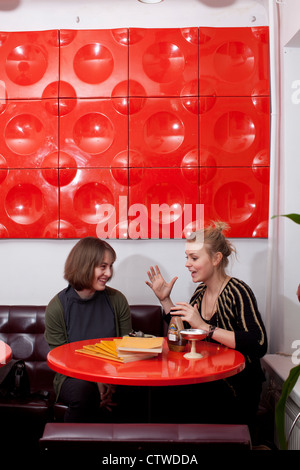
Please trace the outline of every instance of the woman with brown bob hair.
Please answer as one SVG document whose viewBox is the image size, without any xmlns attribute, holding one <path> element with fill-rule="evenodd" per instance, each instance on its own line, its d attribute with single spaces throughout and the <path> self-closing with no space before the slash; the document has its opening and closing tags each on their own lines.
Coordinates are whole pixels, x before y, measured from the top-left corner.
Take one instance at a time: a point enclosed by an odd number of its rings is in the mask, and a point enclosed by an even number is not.
<svg viewBox="0 0 300 470">
<path fill-rule="evenodd" d="M 197 422 L 238 423 L 248 424 L 253 435 L 254 424 L 264 378 L 259 359 L 267 352 L 267 340 L 265 328 L 258 308 L 256 299 L 250 287 L 244 282 L 227 274 L 226 269 L 230 255 L 236 253 L 234 246 L 224 235 L 223 231 L 229 228 L 224 222 L 214 222 L 212 225 L 194 233 L 186 242 L 186 267 L 189 271 L 193 282 L 198 284 L 189 302 L 181 302 L 173 303 L 170 296 L 177 277 L 173 278 L 169 283 L 164 280 L 158 267 L 151 267 L 148 273 L 149 281 L 145 281 L 160 301 L 166 315 L 166 320 L 170 321 L 172 314 L 181 316 L 186 328 L 192 328 L 201 329 L 207 332 L 207 340 L 217 342 L 241 352 L 245 358 L 245 369 L 238 374 L 227 379 L 187 387 L 186 398 L 189 403 L 194 403 L 192 410 L 193 417 Z M 183 388 L 178 388 L 178 398 L 183 402 Z M 183 420 L 187 418 L 185 409 Z M 176 391 L 173 386 L 172 394 Z"/>
<path fill-rule="evenodd" d="M 60 292 L 52 299 L 47 307 L 45 315 L 45 337 L 51 349 L 66 343 L 83 340 L 127 335 L 132 329 L 129 305 L 124 295 L 119 291 L 106 285 L 113 275 L 113 264 L 116 259 L 116 254 L 113 248 L 105 241 L 92 237 L 82 238 L 74 247 L 69 254 L 65 263 L 64 277 L 68 282 L 68 286 Z M 98 384 L 56 374 L 54 381 L 54 387 L 57 399 L 69 406 L 64 418 L 66 422 L 93 422 L 102 421 L 102 416 L 106 409 L 110 410 L 113 405 L 113 393 L 116 398 L 115 388 L 107 384 Z"/>
</svg>

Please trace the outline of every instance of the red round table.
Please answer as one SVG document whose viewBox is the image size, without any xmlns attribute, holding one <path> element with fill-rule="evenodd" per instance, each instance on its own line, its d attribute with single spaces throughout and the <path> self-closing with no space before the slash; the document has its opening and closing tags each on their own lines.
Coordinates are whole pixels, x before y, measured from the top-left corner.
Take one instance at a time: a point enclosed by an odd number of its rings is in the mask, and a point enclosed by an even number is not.
<svg viewBox="0 0 300 470">
<path fill-rule="evenodd" d="M 166 339 L 164 339 L 163 352 L 156 357 L 146 360 L 124 363 L 119 363 L 112 361 L 84 355 L 76 352 L 77 349 L 81 349 L 84 344 L 94 344 L 100 341 L 96 339 L 70 343 L 57 347 L 48 353 L 47 360 L 49 367 L 55 371 L 68 376 L 89 381 L 99 382 L 122 385 L 145 386 L 183 385 L 213 381 L 232 376 L 242 371 L 246 365 L 243 355 L 237 351 L 218 344 L 201 341 L 197 342 L 197 349 L 204 357 L 200 359 L 185 359 L 183 353 L 169 351 Z"/>
<path fill-rule="evenodd" d="M 0 367 L 3 366 L 8 363 L 11 359 L 12 355 L 12 351 L 9 345 L 8 345 L 4 342 L 0 340 Z"/>
</svg>

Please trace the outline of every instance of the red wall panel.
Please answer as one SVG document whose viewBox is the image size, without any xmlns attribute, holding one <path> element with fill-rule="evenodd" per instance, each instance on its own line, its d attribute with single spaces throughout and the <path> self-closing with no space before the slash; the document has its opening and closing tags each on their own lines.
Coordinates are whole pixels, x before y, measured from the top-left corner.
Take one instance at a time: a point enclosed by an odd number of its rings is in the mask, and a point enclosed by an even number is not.
<svg viewBox="0 0 300 470">
<path fill-rule="evenodd" d="M 139 237 L 170 238 L 183 236 L 177 227 L 193 229 L 203 203 L 205 221 L 218 218 L 230 223 L 230 237 L 268 237 L 269 155 L 269 71 L 268 28 L 223 28 L 193 27 L 163 29 L 125 28 L 106 30 L 72 30 L 0 33 L 0 127 L 2 134 L 0 145 L 0 237 L 57 238 L 82 237 L 88 235 L 116 238 Z M 154 216 L 151 212 L 151 205 L 165 207 L 166 211 Z M 136 210 L 137 206 L 146 217 L 139 220 Z M 141 232 L 137 231 L 139 222 L 143 222 Z"/>
</svg>

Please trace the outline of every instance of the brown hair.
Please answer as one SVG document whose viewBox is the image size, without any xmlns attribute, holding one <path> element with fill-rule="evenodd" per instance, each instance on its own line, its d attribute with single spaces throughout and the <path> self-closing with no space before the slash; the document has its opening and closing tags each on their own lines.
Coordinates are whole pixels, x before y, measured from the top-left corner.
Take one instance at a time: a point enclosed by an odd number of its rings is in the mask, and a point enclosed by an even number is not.
<svg viewBox="0 0 300 470">
<path fill-rule="evenodd" d="M 82 239 L 74 246 L 69 254 L 65 263 L 64 273 L 64 277 L 74 289 L 79 291 L 83 289 L 87 289 L 91 288 L 94 276 L 94 269 L 102 264 L 105 253 L 107 250 L 111 255 L 114 262 L 116 258 L 116 254 L 113 248 L 106 242 L 97 238 L 91 237 L 87 237 Z"/>
<path fill-rule="evenodd" d="M 228 231 L 230 227 L 224 222 L 218 221 L 214 221 L 211 225 L 201 230 L 192 233 L 186 242 L 193 242 L 196 238 L 202 239 L 205 244 L 205 247 L 208 253 L 211 258 L 218 252 L 222 254 L 222 258 L 217 268 L 225 271 L 229 261 L 228 258 L 232 253 L 236 254 L 236 250 L 232 243 L 224 236 L 223 231 Z"/>
</svg>

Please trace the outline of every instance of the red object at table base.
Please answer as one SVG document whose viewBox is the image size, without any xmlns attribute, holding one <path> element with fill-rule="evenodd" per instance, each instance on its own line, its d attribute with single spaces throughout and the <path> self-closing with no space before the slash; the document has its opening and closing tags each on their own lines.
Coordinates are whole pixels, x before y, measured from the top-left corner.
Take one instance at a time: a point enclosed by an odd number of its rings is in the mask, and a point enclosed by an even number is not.
<svg viewBox="0 0 300 470">
<path fill-rule="evenodd" d="M 4 342 L 0 340 L 0 367 L 4 366 L 6 364 L 11 360 L 12 356 L 12 351 L 9 345 L 8 345 Z"/>
<path fill-rule="evenodd" d="M 232 376 L 242 371 L 246 365 L 243 355 L 237 351 L 218 344 L 201 341 L 197 342 L 197 350 L 204 356 L 200 359 L 186 359 L 183 353 L 169 351 L 166 339 L 164 339 L 163 352 L 156 357 L 147 360 L 125 363 L 120 363 L 81 354 L 75 351 L 87 344 L 94 344 L 100 341 L 96 339 L 70 343 L 57 347 L 48 353 L 47 360 L 49 367 L 55 371 L 68 376 L 84 380 L 122 385 L 145 386 L 183 385 L 213 381 Z"/>
</svg>

